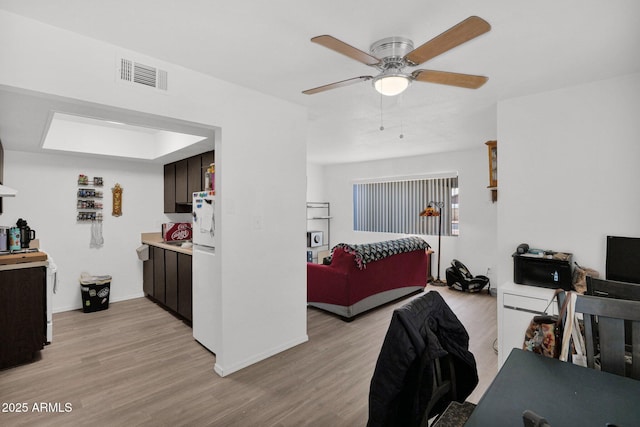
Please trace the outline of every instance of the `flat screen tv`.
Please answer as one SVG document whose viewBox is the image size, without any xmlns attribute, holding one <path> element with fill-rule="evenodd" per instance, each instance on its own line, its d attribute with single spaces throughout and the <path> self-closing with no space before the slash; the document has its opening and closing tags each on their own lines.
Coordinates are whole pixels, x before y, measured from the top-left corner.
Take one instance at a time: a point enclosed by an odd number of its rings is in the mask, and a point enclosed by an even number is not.
<svg viewBox="0 0 640 427">
<path fill-rule="evenodd" d="M 640 238 L 613 236 L 607 236 L 606 263 L 606 279 L 640 284 Z"/>
</svg>

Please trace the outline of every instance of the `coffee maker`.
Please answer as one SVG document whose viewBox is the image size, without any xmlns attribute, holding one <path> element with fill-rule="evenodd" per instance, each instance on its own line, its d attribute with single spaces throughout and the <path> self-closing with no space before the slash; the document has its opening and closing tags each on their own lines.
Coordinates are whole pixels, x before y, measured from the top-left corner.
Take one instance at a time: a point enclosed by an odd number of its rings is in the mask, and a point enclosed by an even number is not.
<svg viewBox="0 0 640 427">
<path fill-rule="evenodd" d="M 21 218 L 16 222 L 16 224 L 20 231 L 20 244 L 21 248 L 29 248 L 31 240 L 35 240 L 36 236 L 35 230 L 33 230 L 27 225 L 27 221 Z"/>
</svg>

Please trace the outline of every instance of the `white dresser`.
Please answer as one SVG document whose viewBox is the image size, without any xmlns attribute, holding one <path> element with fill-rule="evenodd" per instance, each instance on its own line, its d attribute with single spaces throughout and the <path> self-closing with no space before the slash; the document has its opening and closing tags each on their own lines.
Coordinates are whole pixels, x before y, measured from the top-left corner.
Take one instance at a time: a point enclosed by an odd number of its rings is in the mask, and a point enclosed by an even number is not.
<svg viewBox="0 0 640 427">
<path fill-rule="evenodd" d="M 498 368 L 500 368 L 509 354 L 512 348 L 522 348 L 525 332 L 533 316 L 543 313 L 545 309 L 553 297 L 554 289 L 516 284 L 512 282 L 506 282 L 499 287 L 497 304 L 498 314 Z M 557 314 L 558 310 L 555 300 L 549 307 L 548 314 Z"/>
</svg>

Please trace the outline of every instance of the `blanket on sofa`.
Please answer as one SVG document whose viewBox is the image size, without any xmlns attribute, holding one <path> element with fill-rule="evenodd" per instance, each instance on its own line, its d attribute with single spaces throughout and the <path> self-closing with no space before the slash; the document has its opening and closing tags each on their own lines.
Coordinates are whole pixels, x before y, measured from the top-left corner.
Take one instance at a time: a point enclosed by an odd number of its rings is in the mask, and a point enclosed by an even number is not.
<svg viewBox="0 0 640 427">
<path fill-rule="evenodd" d="M 423 250 L 431 247 L 426 241 L 419 237 L 412 236 L 407 238 L 397 239 L 380 242 L 363 244 L 353 244 L 339 243 L 332 249 L 332 253 L 337 248 L 342 248 L 346 253 L 353 254 L 357 265 L 360 270 L 365 269 L 367 263 L 379 260 L 397 254 L 419 250 Z"/>
</svg>

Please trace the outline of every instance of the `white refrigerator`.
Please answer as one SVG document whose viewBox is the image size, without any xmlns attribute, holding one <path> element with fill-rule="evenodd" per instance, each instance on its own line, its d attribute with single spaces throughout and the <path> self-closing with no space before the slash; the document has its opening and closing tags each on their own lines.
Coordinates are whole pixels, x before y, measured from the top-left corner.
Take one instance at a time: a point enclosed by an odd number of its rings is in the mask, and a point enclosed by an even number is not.
<svg viewBox="0 0 640 427">
<path fill-rule="evenodd" d="M 215 219 L 215 196 L 213 191 L 193 192 L 192 214 L 193 218 L 192 230 L 193 244 L 192 267 L 193 271 L 192 280 L 192 329 L 194 338 L 201 344 L 214 353 L 219 349 L 217 333 L 219 326 L 215 310 L 220 300 L 219 287 L 215 286 L 215 236 L 216 232 Z"/>
</svg>

